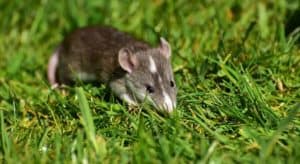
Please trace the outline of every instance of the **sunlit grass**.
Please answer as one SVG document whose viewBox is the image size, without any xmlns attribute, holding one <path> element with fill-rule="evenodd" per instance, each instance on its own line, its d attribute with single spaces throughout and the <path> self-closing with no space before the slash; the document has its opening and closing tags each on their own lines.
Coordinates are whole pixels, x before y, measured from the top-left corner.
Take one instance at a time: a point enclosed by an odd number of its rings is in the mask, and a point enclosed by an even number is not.
<svg viewBox="0 0 300 164">
<path fill-rule="evenodd" d="M 34 1 L 23 3 L 16 1 L 0 1 L 0 157 L 1 163 L 72 163 L 96 162 L 113 163 L 184 163 L 191 162 L 214 163 L 295 163 L 300 160 L 300 123 L 299 118 L 300 86 L 300 66 L 299 33 L 285 34 L 286 13 L 299 8 L 299 2 L 274 1 L 233 1 L 229 0 L 209 1 L 132 1 L 76 1 Z M 75 87 L 68 87 L 63 90 L 51 90 L 46 78 L 46 65 L 50 55 L 66 34 L 76 28 L 94 24 L 114 26 L 148 42 L 152 45 L 157 44 L 159 37 L 164 36 L 172 46 L 172 60 L 178 91 L 178 106 L 175 112 L 169 116 L 160 115 L 148 107 L 131 108 L 111 94 L 105 86 L 86 85 Z"/>
</svg>

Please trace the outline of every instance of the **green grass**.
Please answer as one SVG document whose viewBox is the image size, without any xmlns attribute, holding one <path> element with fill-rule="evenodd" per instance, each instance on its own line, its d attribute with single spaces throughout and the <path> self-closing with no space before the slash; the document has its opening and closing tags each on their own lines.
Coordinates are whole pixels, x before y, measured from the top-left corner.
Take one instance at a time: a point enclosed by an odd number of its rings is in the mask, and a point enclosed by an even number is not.
<svg viewBox="0 0 300 164">
<path fill-rule="evenodd" d="M 299 8 L 299 1 L 251 1 L 217 0 L 189 1 L 181 0 L 164 2 L 160 0 L 150 1 L 90 1 L 77 0 L 71 1 L 29 1 L 23 2 L 15 0 L 10 1 L 0 0 L 0 159 L 0 163 L 93 163 L 97 162 L 110 163 L 273 163 L 297 163 L 300 159 L 300 55 L 299 42 L 295 42 L 300 33 L 285 35 L 284 24 L 287 20 L 287 13 Z M 63 91 L 51 90 L 46 78 L 46 65 L 49 57 L 55 48 L 67 33 L 76 28 L 95 24 L 101 24 L 113 26 L 145 40 L 155 46 L 160 36 L 166 37 L 172 47 L 172 62 L 178 88 L 178 107 L 171 116 L 161 116 L 149 107 L 140 107 L 131 109 L 112 95 L 105 86 L 98 86 L 87 85 L 67 88 Z"/>
</svg>

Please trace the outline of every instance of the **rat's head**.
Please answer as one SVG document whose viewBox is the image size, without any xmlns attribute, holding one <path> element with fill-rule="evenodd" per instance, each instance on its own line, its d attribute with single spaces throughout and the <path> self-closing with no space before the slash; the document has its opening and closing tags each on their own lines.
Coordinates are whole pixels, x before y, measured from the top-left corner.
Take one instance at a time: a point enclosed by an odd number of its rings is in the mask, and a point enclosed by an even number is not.
<svg viewBox="0 0 300 164">
<path fill-rule="evenodd" d="M 160 45 L 156 48 L 149 49 L 147 50 L 134 52 L 128 48 L 124 48 L 119 51 L 119 56 L 118 58 L 121 68 L 127 72 L 125 79 L 126 83 L 126 87 L 130 95 L 130 99 L 135 100 L 141 102 L 148 101 L 160 110 L 168 112 L 172 112 L 176 105 L 176 95 L 177 91 L 172 69 L 170 61 L 171 53 L 171 49 L 169 43 L 165 39 L 161 38 L 160 41 Z"/>
</svg>

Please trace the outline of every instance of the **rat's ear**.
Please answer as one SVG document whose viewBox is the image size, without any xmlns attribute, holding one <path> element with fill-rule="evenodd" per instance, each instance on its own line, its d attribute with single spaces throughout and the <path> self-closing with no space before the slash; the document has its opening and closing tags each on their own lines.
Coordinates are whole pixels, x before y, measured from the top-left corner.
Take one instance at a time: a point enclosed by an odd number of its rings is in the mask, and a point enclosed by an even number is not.
<svg viewBox="0 0 300 164">
<path fill-rule="evenodd" d="M 162 37 L 160 39 L 160 43 L 159 50 L 167 59 L 170 58 L 171 54 L 171 48 L 168 42 Z"/>
<path fill-rule="evenodd" d="M 138 65 L 138 60 L 136 56 L 137 55 L 135 55 L 127 48 L 121 48 L 123 49 L 119 50 L 118 57 L 118 61 L 122 69 L 128 72 L 129 73 L 131 73 Z"/>
</svg>

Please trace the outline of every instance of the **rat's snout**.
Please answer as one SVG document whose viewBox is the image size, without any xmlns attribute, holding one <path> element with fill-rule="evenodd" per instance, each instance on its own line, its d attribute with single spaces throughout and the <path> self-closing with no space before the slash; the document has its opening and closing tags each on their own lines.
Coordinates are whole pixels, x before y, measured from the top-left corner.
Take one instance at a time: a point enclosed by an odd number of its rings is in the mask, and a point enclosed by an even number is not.
<svg viewBox="0 0 300 164">
<path fill-rule="evenodd" d="M 169 113 L 173 112 L 174 108 L 176 108 L 176 104 L 166 92 L 163 92 L 163 101 L 162 108 L 165 110 Z"/>
<path fill-rule="evenodd" d="M 163 109 L 167 111 L 168 113 L 172 113 L 174 108 L 176 107 L 171 104 L 165 103 L 163 105 Z"/>
</svg>

